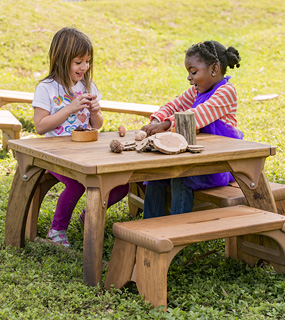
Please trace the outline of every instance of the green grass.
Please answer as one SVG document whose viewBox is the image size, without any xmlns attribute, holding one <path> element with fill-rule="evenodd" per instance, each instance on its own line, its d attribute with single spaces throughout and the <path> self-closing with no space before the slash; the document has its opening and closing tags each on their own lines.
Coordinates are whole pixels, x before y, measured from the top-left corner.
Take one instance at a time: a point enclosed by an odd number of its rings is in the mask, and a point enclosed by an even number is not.
<svg viewBox="0 0 285 320">
<path fill-rule="evenodd" d="M 239 99 L 238 126 L 245 134 L 245 139 L 273 145 L 277 147 L 277 154 L 267 159 L 265 170 L 270 181 L 285 182 L 284 139 L 284 58 L 285 54 L 284 41 L 285 26 L 284 19 L 284 5 L 282 0 L 205 1 L 173 0 L 126 0 L 70 2 L 45 0 L 10 0 L 0 2 L 0 88 L 33 92 L 37 82 L 47 74 L 47 53 L 53 34 L 63 26 L 75 26 L 91 37 L 95 51 L 95 81 L 105 100 L 111 100 L 162 105 L 180 94 L 189 87 L 184 66 L 184 54 L 188 47 L 199 41 L 213 39 L 238 49 L 242 58 L 241 68 L 227 71 L 237 90 Z M 45 245 L 38 241 L 32 243 L 27 241 L 25 249 L 4 248 L 5 218 L 9 191 L 16 165 L 11 153 L 0 152 L 0 289 L 0 319 L 248 319 L 285 319 L 285 279 L 266 264 L 250 268 L 235 260 L 224 258 L 224 240 L 201 243 L 183 250 L 172 262 L 168 276 L 168 308 L 166 314 L 160 309 L 154 309 L 142 300 L 134 286 L 127 289 L 107 291 L 84 286 L 82 276 L 82 246 L 83 232 L 77 220 L 79 213 L 85 205 L 86 197 L 82 197 L 74 212 L 68 234 L 73 248 L 72 252 Z M 129 220 L 127 198 L 108 210 L 107 216 L 103 257 L 107 262 L 110 257 L 113 241 L 111 229 L 114 222 Z M 51 222 L 58 195 L 63 188 L 60 184 L 52 189 L 42 205 L 38 226 L 39 237 L 45 238 Z M 121 123 L 129 129 L 138 129 L 149 120 L 143 117 L 120 114 L 105 113 L 103 131 L 115 131 Z M 3 107 L 12 111 L 23 124 L 25 136 L 34 133 L 33 112 L 30 105 L 14 104 Z M 257 102 L 252 99 L 257 94 L 279 93 L 278 99 Z M 216 253 L 185 266 L 183 262 L 214 249 Z M 107 269 L 103 268 L 103 280 Z"/>
</svg>

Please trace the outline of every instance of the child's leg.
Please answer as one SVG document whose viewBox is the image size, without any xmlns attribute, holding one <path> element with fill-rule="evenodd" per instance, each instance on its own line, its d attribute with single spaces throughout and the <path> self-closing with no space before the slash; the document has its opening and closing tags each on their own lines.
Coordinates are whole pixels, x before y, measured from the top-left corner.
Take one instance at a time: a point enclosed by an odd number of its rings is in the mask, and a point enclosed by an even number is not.
<svg viewBox="0 0 285 320">
<path fill-rule="evenodd" d="M 176 179 L 171 179 L 171 214 L 178 214 L 183 213 L 192 212 L 193 206 L 193 190 L 191 187 L 187 187 L 183 184 L 181 179 L 179 178 L 174 178 Z"/>
<path fill-rule="evenodd" d="M 147 185 L 146 187 L 144 203 L 144 208 L 143 217 L 144 219 L 156 217 L 165 215 L 165 208 L 166 196 L 167 186 L 155 185 Z"/>
<path fill-rule="evenodd" d="M 65 230 L 67 229 L 74 209 L 77 203 L 85 191 L 85 188 L 82 184 L 75 180 L 52 172 L 49 172 L 53 175 L 61 182 L 66 186 L 66 187 L 59 197 L 54 215 L 51 227 L 51 229 L 58 230 Z"/>
<path fill-rule="evenodd" d="M 118 186 L 111 190 L 109 196 L 108 204 L 108 208 L 122 199 L 127 195 L 130 189 L 130 185 L 128 182 L 127 184 Z"/>
</svg>

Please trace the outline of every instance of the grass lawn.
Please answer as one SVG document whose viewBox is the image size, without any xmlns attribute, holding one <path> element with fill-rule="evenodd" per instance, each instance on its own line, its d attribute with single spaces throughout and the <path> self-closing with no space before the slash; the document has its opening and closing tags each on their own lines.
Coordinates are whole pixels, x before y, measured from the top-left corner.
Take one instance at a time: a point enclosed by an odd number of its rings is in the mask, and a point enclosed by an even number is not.
<svg viewBox="0 0 285 320">
<path fill-rule="evenodd" d="M 47 55 L 50 42 L 55 32 L 65 26 L 75 26 L 90 36 L 95 50 L 95 60 L 94 79 L 105 100 L 121 101 L 162 105 L 180 94 L 189 87 L 184 66 L 185 51 L 194 43 L 205 40 L 216 40 L 227 46 L 235 46 L 239 51 L 242 58 L 241 68 L 227 71 L 237 90 L 239 99 L 238 126 L 245 134 L 244 139 L 274 145 L 277 149 L 277 155 L 267 159 L 265 169 L 268 180 L 285 184 L 284 139 L 284 100 L 285 46 L 284 1 L 278 0 L 195 1 L 177 0 L 103 0 L 70 2 L 64 1 L 10 0 L 0 2 L 0 89 L 6 89 L 33 92 L 38 81 L 46 75 L 48 67 Z M 0 158 L 0 306 L 0 319 L 224 319 L 285 319 L 285 275 L 279 275 L 266 263 L 250 268 L 232 259 L 224 260 L 224 240 L 197 244 L 182 251 L 172 262 L 168 276 L 168 311 L 163 313 L 162 308 L 154 309 L 141 298 L 134 286 L 127 289 L 106 291 L 98 287 L 92 288 L 82 285 L 82 247 L 83 231 L 78 221 L 78 216 L 85 205 L 85 195 L 79 202 L 74 212 L 68 232 L 73 251 L 65 250 L 36 241 L 32 243 L 27 241 L 25 249 L 4 248 L 5 218 L 9 191 L 15 170 L 16 164 L 11 152 L 0 151 Z M 105 261 L 109 260 L 113 243 L 112 224 L 117 221 L 130 220 L 126 198 L 108 210 L 107 215 L 103 257 Z M 122 124 L 128 129 L 138 129 L 149 121 L 145 117 L 105 112 L 102 131 L 114 131 Z M 42 205 L 38 226 L 39 237 L 45 238 L 51 222 L 59 193 L 63 187 L 59 183 L 50 192 Z M 14 104 L 3 107 L 11 111 L 23 124 L 23 137 L 34 134 L 32 106 L 23 104 Z M 277 99 L 262 101 L 252 100 L 256 95 L 279 94 Z M 215 249 L 215 253 L 202 259 L 196 257 Z M 103 267 L 103 280 L 107 273 Z M 185 264 L 190 258 L 192 263 Z"/>
</svg>

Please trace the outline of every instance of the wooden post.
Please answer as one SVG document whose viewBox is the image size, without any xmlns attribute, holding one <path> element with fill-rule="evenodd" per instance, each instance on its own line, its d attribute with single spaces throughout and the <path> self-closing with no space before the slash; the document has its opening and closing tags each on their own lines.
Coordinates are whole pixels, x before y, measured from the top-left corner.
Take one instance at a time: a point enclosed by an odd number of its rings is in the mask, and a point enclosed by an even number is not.
<svg viewBox="0 0 285 320">
<path fill-rule="evenodd" d="M 194 113 L 190 112 L 177 112 L 174 114 L 175 118 L 175 132 L 180 134 L 184 136 L 189 145 L 195 145 L 196 143 L 196 123 Z"/>
</svg>

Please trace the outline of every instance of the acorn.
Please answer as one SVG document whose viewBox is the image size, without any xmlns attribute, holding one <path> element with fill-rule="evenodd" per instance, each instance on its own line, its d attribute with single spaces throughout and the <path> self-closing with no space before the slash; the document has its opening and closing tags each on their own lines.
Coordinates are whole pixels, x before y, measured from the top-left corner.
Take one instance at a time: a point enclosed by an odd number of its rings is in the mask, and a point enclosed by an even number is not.
<svg viewBox="0 0 285 320">
<path fill-rule="evenodd" d="M 119 126 L 118 128 L 118 132 L 120 137 L 124 137 L 126 133 L 126 129 L 122 126 Z"/>
</svg>

